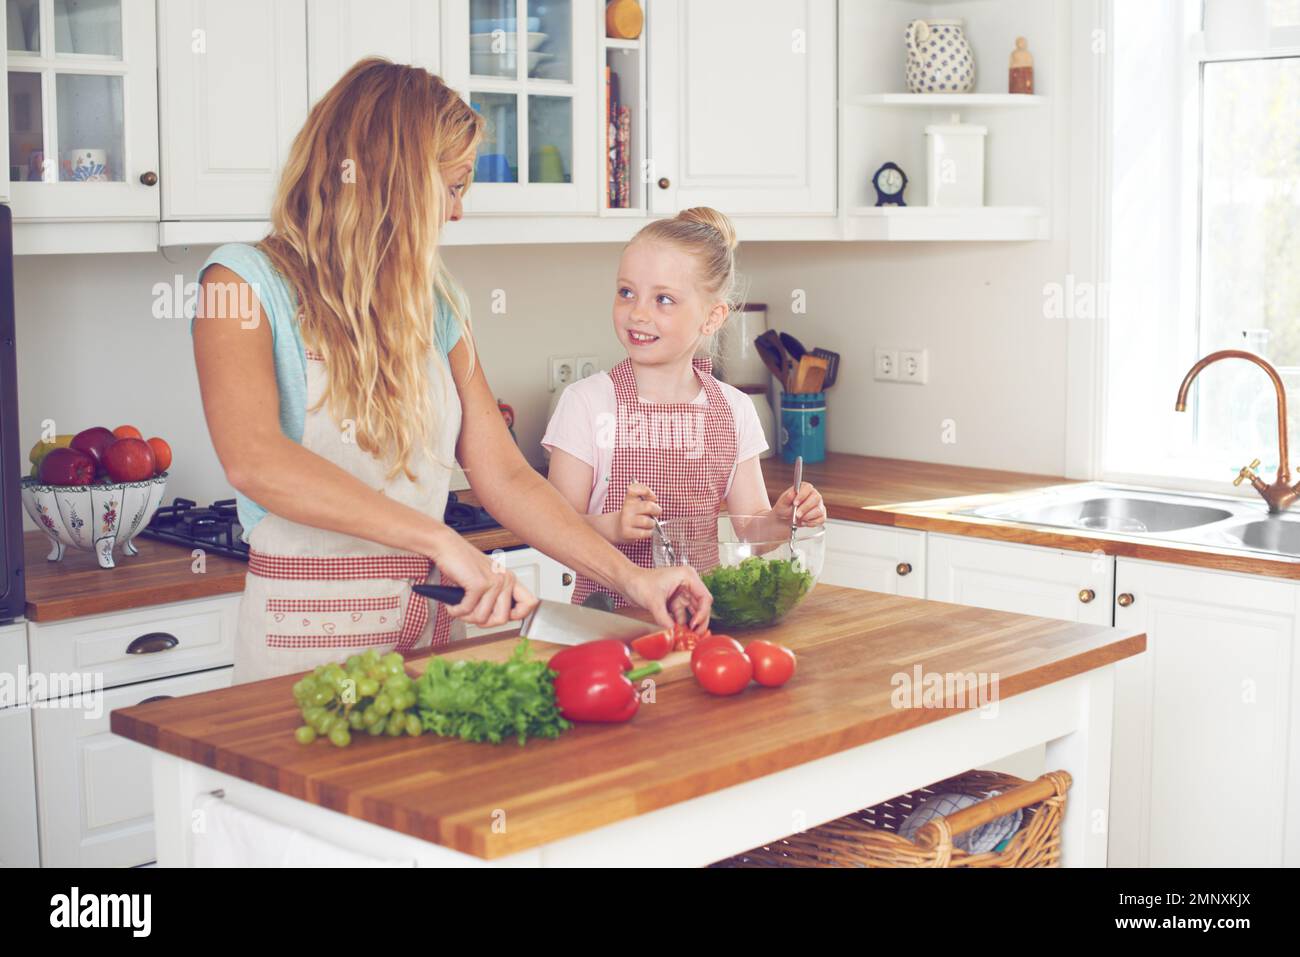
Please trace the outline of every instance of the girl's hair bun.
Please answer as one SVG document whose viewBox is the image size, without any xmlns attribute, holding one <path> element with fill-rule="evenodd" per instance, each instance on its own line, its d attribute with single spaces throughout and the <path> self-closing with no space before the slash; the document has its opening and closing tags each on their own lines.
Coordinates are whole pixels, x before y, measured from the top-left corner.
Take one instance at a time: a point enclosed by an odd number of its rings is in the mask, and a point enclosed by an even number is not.
<svg viewBox="0 0 1300 957">
<path fill-rule="evenodd" d="M 725 214 L 711 207 L 694 207 L 679 212 L 676 218 L 687 223 L 696 223 L 712 228 L 719 233 L 729 251 L 734 251 L 738 244 L 738 239 L 732 222 Z"/>
</svg>

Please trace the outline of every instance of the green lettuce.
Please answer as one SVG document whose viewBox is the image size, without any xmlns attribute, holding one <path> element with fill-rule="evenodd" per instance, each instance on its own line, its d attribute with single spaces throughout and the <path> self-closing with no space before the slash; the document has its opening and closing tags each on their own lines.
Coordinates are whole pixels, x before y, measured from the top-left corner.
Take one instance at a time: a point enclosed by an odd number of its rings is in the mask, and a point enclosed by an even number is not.
<svg viewBox="0 0 1300 957">
<path fill-rule="evenodd" d="M 726 627 L 741 627 L 770 625 L 782 617 L 803 599 L 813 585 L 813 576 L 802 564 L 790 559 L 769 559 L 753 556 L 732 567 L 719 566 L 701 577 L 714 599 L 712 614 L 713 620 Z"/>
<path fill-rule="evenodd" d="M 554 690 L 554 674 L 543 660 L 530 660 L 528 640 L 521 638 L 509 660 L 503 663 L 435 658 L 416 682 L 417 707 L 423 727 L 442 737 L 458 737 L 466 741 L 500 743 L 508 736 L 516 736 L 521 747 L 530 738 L 555 738 L 572 725 L 560 716 Z"/>
</svg>

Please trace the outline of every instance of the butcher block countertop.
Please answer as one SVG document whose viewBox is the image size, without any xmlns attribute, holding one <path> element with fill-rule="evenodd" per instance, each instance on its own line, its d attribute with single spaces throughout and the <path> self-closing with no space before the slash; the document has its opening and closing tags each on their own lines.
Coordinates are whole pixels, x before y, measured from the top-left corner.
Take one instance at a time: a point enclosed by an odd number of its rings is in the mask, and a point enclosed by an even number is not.
<svg viewBox="0 0 1300 957">
<path fill-rule="evenodd" d="M 646 704 L 627 725 L 579 725 L 556 739 L 493 746 L 431 737 L 393 739 L 358 736 L 343 750 L 320 741 L 304 748 L 292 734 L 301 721 L 290 690 L 296 675 L 113 711 L 112 732 L 148 746 L 290 796 L 480 858 L 500 858 L 938 721 L 960 709 L 893 707 L 891 678 L 901 672 L 997 674 L 1002 700 L 1145 651 L 1144 633 L 1037 618 L 822 585 L 781 625 L 740 635 L 743 641 L 760 636 L 786 644 L 800 653 L 796 676 L 782 689 L 751 687 L 736 697 L 720 698 L 707 695 L 681 668 L 661 677 L 655 702 Z M 513 636 L 457 653 L 482 656 Z M 503 833 L 492 825 L 503 809 L 510 823 Z"/>
</svg>

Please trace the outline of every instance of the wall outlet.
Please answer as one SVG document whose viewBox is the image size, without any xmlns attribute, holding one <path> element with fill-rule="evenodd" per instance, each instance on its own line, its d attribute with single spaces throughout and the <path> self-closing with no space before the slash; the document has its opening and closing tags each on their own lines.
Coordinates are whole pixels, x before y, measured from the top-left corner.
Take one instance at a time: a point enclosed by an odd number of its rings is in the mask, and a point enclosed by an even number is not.
<svg viewBox="0 0 1300 957">
<path fill-rule="evenodd" d="M 928 349 L 904 350 L 899 352 L 898 381 L 905 383 L 923 385 L 928 381 Z"/>
<path fill-rule="evenodd" d="M 556 392 L 575 380 L 576 363 L 574 357 L 551 357 L 549 361 L 549 369 L 548 388 L 550 392 Z"/>
<path fill-rule="evenodd" d="M 600 371 L 599 361 L 598 357 L 592 356 L 582 356 L 575 359 L 576 379 L 579 380 L 584 379 L 589 377 Z"/>
<path fill-rule="evenodd" d="M 900 353 L 896 350 L 877 348 L 875 352 L 874 369 L 874 379 L 885 381 L 895 381 L 899 379 Z"/>
</svg>

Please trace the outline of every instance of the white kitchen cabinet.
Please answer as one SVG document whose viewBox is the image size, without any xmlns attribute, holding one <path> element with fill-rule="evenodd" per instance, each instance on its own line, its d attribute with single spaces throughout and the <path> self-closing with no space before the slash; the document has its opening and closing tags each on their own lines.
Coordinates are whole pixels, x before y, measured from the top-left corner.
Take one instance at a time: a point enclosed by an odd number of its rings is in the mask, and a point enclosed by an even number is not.
<svg viewBox="0 0 1300 957">
<path fill-rule="evenodd" d="M 605 164 L 599 161 L 603 77 L 597 67 L 598 38 L 603 29 L 603 4 L 590 0 L 443 0 L 443 78 L 487 119 L 487 133 L 478 150 L 474 185 L 464 202 L 467 213 L 569 213 L 596 216 L 599 183 Z"/>
<path fill-rule="evenodd" d="M 39 865 L 34 769 L 32 751 L 31 709 L 26 705 L 28 666 L 24 624 L 0 627 L 0 867 L 33 867 Z"/>
<path fill-rule="evenodd" d="M 159 5 L 159 122 L 163 142 L 162 215 L 164 220 L 268 220 L 280 172 L 293 139 L 307 118 L 308 106 L 307 33 L 306 0 L 167 0 Z"/>
<path fill-rule="evenodd" d="M 15 222 L 159 220 L 156 27 L 154 0 L 101 0 L 79 3 L 56 0 L 6 0 L 7 176 Z"/>
<path fill-rule="evenodd" d="M 398 63 L 419 66 L 435 74 L 439 71 L 440 5 L 438 0 L 311 0 L 307 8 L 309 90 L 311 102 L 317 102 L 358 60 L 371 56 L 381 56 Z"/>
<path fill-rule="evenodd" d="M 0 761 L 4 765 L 0 777 L 0 867 L 39 867 L 38 833 L 31 708 L 27 706 L 0 709 Z"/>
<path fill-rule="evenodd" d="M 926 595 L 929 599 L 1030 615 L 1111 626 L 1114 581 L 1114 559 L 1102 553 L 1077 552 L 931 533 L 928 537 L 926 553 L 927 575 Z"/>
<path fill-rule="evenodd" d="M 505 568 L 514 573 L 520 583 L 532 594 L 542 600 L 562 602 L 568 602 L 572 595 L 575 583 L 575 574 L 559 562 L 533 548 L 521 548 L 508 551 L 493 552 L 492 558 L 501 561 Z M 504 630 L 500 628 L 485 629 L 466 627 L 466 637 L 471 638 Z"/>
<path fill-rule="evenodd" d="M 1295 654 L 1300 627 L 1300 587 L 1297 583 L 1121 558 L 1117 559 L 1115 625 L 1147 633 L 1147 652 L 1117 664 L 1109 842 L 1110 866 L 1300 867 L 1300 714 L 1294 699 L 1300 684 L 1300 658 Z"/>
<path fill-rule="evenodd" d="M 907 529 L 897 529 L 843 521 L 828 521 L 827 525 L 825 562 L 820 581 L 828 584 L 920 598 L 925 597 L 926 568 L 926 536 L 924 532 Z"/>
<path fill-rule="evenodd" d="M 649 56 L 651 199 L 653 213 L 671 215 L 686 207 L 709 205 L 733 214 L 833 215 L 836 210 L 836 0 L 652 0 L 647 5 Z"/>
<path fill-rule="evenodd" d="M 33 708 L 41 856 L 44 867 L 135 866 L 155 860 L 151 749 L 110 732 L 110 712 L 162 696 L 173 697 L 229 687 L 233 668 L 224 668 L 107 690 L 98 694 L 71 696 Z"/>
</svg>

